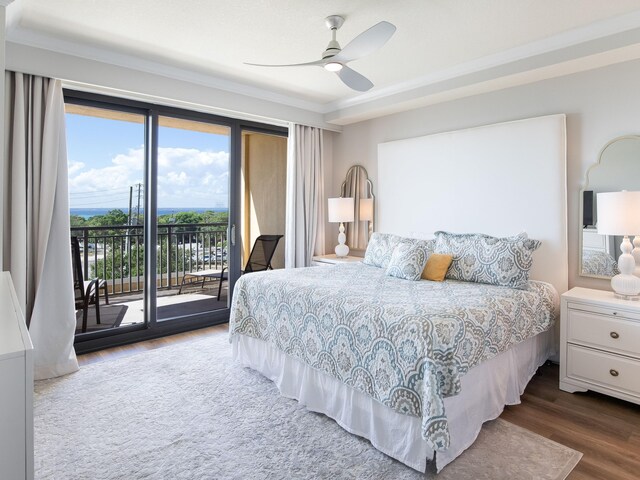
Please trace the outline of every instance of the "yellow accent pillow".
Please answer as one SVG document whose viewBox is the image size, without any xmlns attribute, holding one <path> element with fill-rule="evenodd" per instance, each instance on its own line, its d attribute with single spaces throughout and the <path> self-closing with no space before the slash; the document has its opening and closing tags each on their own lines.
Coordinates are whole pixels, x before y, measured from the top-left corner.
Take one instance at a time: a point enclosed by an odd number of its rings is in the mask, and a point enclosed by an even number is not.
<svg viewBox="0 0 640 480">
<path fill-rule="evenodd" d="M 453 258 L 452 255 L 432 253 L 429 257 L 421 276 L 422 279 L 434 281 L 443 281 Z"/>
</svg>

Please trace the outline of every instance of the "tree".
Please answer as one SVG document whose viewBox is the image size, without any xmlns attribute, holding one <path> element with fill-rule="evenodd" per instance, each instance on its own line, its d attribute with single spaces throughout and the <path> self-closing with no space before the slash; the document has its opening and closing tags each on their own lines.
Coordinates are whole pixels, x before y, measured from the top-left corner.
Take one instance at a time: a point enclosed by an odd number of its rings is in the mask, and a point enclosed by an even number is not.
<svg viewBox="0 0 640 480">
<path fill-rule="evenodd" d="M 109 280 L 131 277 L 144 277 L 144 247 L 141 245 L 132 245 L 130 253 L 124 248 L 116 248 L 108 251 L 103 258 L 98 259 L 96 263 L 91 265 L 91 274 L 92 278 L 98 277 Z M 175 273 L 197 268 L 195 259 L 191 256 L 195 254 L 189 250 L 183 251 L 182 247 L 176 248 L 173 244 L 170 250 L 171 264 L 171 272 L 174 279 Z M 165 245 L 162 249 L 157 248 L 157 273 L 167 274 L 168 270 L 168 253 Z"/>
<path fill-rule="evenodd" d="M 88 224 L 91 226 L 120 226 L 127 225 L 128 221 L 128 215 L 120 209 L 111 209 L 107 214 L 94 216 L 89 219 Z"/>
<path fill-rule="evenodd" d="M 228 211 L 221 212 L 207 211 L 202 214 L 203 218 L 203 223 L 221 223 L 228 224 Z"/>
<path fill-rule="evenodd" d="M 130 254 L 123 248 L 116 248 L 105 251 L 104 258 L 97 259 L 96 263 L 91 265 L 91 273 L 92 277 L 98 277 L 109 280 L 114 279 L 125 278 L 130 276 L 135 277 L 143 275 L 144 266 L 144 246 L 135 244 L 131 246 L 131 250 Z"/>
<path fill-rule="evenodd" d="M 71 227 L 82 227 L 86 225 L 87 224 L 87 220 L 83 217 L 79 215 L 70 215 L 70 223 Z"/>
</svg>

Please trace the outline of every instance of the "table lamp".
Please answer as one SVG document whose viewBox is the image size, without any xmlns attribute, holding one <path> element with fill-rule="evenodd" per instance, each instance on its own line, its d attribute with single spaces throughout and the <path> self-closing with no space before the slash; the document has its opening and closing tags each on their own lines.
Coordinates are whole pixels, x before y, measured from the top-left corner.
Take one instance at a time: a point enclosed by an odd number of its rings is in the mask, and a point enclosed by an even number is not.
<svg viewBox="0 0 640 480">
<path fill-rule="evenodd" d="M 628 235 L 640 235 L 640 191 L 623 191 L 619 192 L 597 193 L 597 228 L 598 234 L 624 236 L 620 248 L 622 252 L 618 260 L 618 266 L 620 273 L 611 279 L 611 285 L 617 297 L 627 299 L 636 299 L 640 291 L 640 279 L 633 275 L 635 268 L 635 259 L 631 253 L 633 248 Z"/>
<path fill-rule="evenodd" d="M 374 218 L 374 211 L 373 198 L 360 198 L 359 201 L 359 221 L 372 221 Z"/>
<path fill-rule="evenodd" d="M 354 219 L 354 197 L 349 197 L 345 198 L 342 197 L 338 198 L 328 198 L 328 221 L 332 223 L 340 223 L 338 239 L 339 244 L 335 248 L 335 253 L 337 257 L 346 257 L 349 253 L 349 247 L 345 244 L 346 238 L 344 224 L 344 222 L 352 222 Z"/>
<path fill-rule="evenodd" d="M 373 198 L 360 198 L 359 201 L 359 220 L 368 222 L 367 225 L 367 238 L 371 237 L 373 231 L 374 209 L 374 202 Z"/>
</svg>

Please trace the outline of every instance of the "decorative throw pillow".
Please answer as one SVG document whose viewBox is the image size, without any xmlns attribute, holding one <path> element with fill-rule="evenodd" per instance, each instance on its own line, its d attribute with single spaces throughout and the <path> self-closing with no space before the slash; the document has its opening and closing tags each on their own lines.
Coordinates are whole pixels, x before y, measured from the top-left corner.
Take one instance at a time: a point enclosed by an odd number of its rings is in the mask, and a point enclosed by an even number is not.
<svg viewBox="0 0 640 480">
<path fill-rule="evenodd" d="M 451 255 L 445 254 L 432 253 L 428 258 L 426 265 L 420 278 L 433 281 L 443 281 L 450 266 L 453 258 Z"/>
<path fill-rule="evenodd" d="M 369 240 L 363 261 L 363 263 L 369 265 L 381 268 L 387 268 L 395 247 L 404 239 L 397 235 L 374 232 Z"/>
<path fill-rule="evenodd" d="M 415 240 L 405 239 L 396 246 L 393 252 L 388 266 L 386 270 L 386 274 L 392 276 L 408 280 L 416 281 L 419 280 L 427 262 L 428 258 L 432 251 L 433 243 L 419 240 Z"/>
<path fill-rule="evenodd" d="M 483 234 L 457 234 L 439 231 L 435 233 L 436 241 L 435 252 L 451 254 L 453 259 L 445 278 L 504 286 L 521 289 L 526 288 L 533 259 L 532 254 L 540 246 L 541 242 L 527 238 L 526 234 L 519 234 L 512 237 L 498 238 Z"/>
</svg>

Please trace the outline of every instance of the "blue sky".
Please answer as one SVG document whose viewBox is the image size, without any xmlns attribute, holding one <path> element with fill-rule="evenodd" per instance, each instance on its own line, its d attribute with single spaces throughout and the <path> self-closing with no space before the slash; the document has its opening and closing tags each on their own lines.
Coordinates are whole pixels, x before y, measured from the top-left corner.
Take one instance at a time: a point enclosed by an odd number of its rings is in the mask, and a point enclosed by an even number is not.
<svg viewBox="0 0 640 480">
<path fill-rule="evenodd" d="M 66 113 L 67 145 L 69 176 L 70 208 L 128 208 L 129 186 L 144 182 L 144 124 Z M 158 208 L 184 208 L 188 207 L 215 208 L 228 207 L 228 182 L 229 136 L 164 127 L 159 128 L 158 179 Z"/>
</svg>

